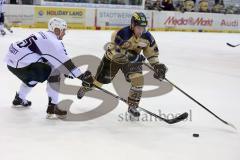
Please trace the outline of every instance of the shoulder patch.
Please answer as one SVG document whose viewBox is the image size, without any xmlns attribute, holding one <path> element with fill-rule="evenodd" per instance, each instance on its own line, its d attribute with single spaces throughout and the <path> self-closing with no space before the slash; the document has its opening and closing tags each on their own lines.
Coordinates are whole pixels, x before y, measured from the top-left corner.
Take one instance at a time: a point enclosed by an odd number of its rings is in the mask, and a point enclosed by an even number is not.
<svg viewBox="0 0 240 160">
<path fill-rule="evenodd" d="M 156 43 L 154 38 L 148 30 L 147 32 L 142 35 L 142 38 L 148 40 L 150 44 L 150 48 L 151 47 Z"/>
<path fill-rule="evenodd" d="M 130 26 L 126 27 L 125 27 L 118 31 L 115 38 L 114 42 L 118 45 L 120 46 L 130 39 L 133 35 L 132 30 L 131 31 Z"/>
</svg>

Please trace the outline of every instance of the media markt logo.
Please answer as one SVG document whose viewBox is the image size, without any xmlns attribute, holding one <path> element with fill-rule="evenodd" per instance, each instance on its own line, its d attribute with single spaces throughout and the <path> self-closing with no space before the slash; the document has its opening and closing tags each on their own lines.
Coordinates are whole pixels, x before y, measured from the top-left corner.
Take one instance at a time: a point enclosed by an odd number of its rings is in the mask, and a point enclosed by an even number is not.
<svg viewBox="0 0 240 160">
<path fill-rule="evenodd" d="M 193 18 L 195 17 L 182 18 L 184 17 L 180 18 L 174 17 L 173 16 L 169 16 L 165 22 L 164 21 L 164 25 L 168 25 L 181 26 L 188 26 L 186 25 L 195 26 L 212 26 L 213 22 L 213 19 L 209 19 L 201 17 Z"/>
<path fill-rule="evenodd" d="M 43 16 L 44 14 L 44 13 L 41 9 L 38 13 L 39 16 Z"/>
</svg>

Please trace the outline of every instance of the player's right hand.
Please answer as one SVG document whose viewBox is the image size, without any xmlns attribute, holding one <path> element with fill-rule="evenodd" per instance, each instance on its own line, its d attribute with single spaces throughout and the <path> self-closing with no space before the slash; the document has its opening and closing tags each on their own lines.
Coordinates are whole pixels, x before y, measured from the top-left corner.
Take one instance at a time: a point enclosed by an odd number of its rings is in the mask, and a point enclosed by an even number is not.
<svg viewBox="0 0 240 160">
<path fill-rule="evenodd" d="M 94 79 L 90 71 L 87 71 L 78 77 L 80 78 L 78 79 L 82 80 L 82 84 L 84 87 L 88 87 L 89 88 L 93 87 L 93 83 Z"/>
</svg>

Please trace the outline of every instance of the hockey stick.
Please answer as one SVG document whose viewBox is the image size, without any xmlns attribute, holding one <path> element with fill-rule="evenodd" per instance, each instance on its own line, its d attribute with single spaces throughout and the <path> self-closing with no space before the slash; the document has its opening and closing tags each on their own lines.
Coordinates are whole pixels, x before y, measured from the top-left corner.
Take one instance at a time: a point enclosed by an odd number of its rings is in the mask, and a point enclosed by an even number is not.
<svg viewBox="0 0 240 160">
<path fill-rule="evenodd" d="M 214 116 L 222 122 L 227 125 L 232 127 L 233 128 L 237 130 L 237 128 L 232 124 L 224 120 L 218 116 L 202 104 L 198 101 L 192 97 L 188 94 L 173 83 L 166 78 L 163 80 L 165 80 L 181 92 L 189 98 L 199 105 Z M 153 71 L 155 70 L 149 65 L 150 64 L 143 63 L 143 64 Z"/>
<path fill-rule="evenodd" d="M 236 47 L 240 45 L 240 44 L 234 45 L 229 43 L 225 43 L 229 46 L 232 47 Z"/>
<path fill-rule="evenodd" d="M 186 112 L 172 119 L 166 119 L 160 116 L 145 109 L 141 107 L 137 107 L 141 110 L 150 115 L 163 121 L 169 124 L 173 124 L 181 121 L 187 118 L 188 117 L 188 113 Z M 128 101 L 125 99 L 110 92 L 102 88 L 97 86 L 98 85 L 94 85 L 96 88 L 100 90 L 109 95 L 110 95 L 115 98 L 124 102 L 128 104 Z"/>
</svg>

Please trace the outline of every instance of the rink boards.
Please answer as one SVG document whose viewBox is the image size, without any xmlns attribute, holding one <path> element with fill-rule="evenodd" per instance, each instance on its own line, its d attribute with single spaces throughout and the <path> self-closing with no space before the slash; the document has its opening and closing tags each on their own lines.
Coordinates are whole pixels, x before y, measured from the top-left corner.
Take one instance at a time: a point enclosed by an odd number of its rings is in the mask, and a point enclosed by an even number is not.
<svg viewBox="0 0 240 160">
<path fill-rule="evenodd" d="M 60 7 L 46 6 L 6 5 L 6 15 L 8 22 L 16 26 L 23 27 L 42 28 L 46 28 L 48 20 L 52 17 L 59 17 L 64 19 L 69 23 L 69 28 L 78 29 L 95 29 L 99 30 L 110 29 L 117 29 L 121 27 L 129 24 L 132 13 L 136 11 L 141 11 L 145 13 L 149 21 L 148 28 L 152 30 L 175 31 L 181 31 L 220 32 L 239 32 L 240 26 L 239 15 L 224 14 L 204 13 L 185 12 L 185 13 L 178 12 L 156 11 L 152 11 L 132 9 L 120 9 L 98 8 L 90 8 L 68 7 Z"/>
</svg>

